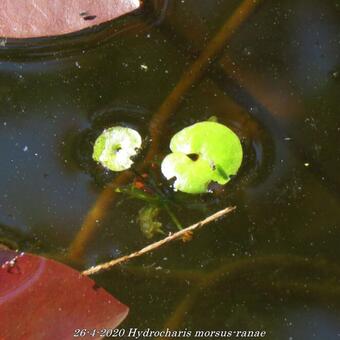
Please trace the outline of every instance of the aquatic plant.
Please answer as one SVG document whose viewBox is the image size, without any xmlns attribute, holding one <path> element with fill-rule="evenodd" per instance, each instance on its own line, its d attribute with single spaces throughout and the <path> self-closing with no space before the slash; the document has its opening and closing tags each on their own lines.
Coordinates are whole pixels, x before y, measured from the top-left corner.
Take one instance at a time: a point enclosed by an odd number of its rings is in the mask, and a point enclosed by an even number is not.
<svg viewBox="0 0 340 340">
<path fill-rule="evenodd" d="M 195 194 L 208 192 L 208 187 L 211 182 L 216 182 L 222 185 L 226 184 L 237 172 L 242 162 L 243 154 L 241 143 L 237 135 L 230 129 L 224 125 L 213 121 L 200 122 L 185 128 L 173 136 L 170 143 L 171 154 L 167 155 L 163 161 L 161 167 L 162 172 L 167 179 L 171 179 L 175 178 L 174 189 L 187 193 Z"/>
<path fill-rule="evenodd" d="M 172 153 L 166 156 L 161 165 L 161 171 L 167 179 L 175 178 L 174 189 L 187 193 L 194 194 L 209 192 L 209 183 L 214 182 L 224 186 L 232 176 L 236 174 L 242 162 L 243 153 L 240 141 L 236 134 L 229 128 L 217 122 L 215 118 L 208 121 L 200 122 L 185 128 L 174 135 L 171 140 L 170 147 Z M 161 208 L 165 210 L 177 227 L 181 229 L 181 225 L 170 206 L 176 206 L 176 201 L 169 193 L 156 183 L 155 177 L 151 173 L 141 175 L 135 168 L 131 169 L 136 175 L 136 179 L 132 185 L 117 188 L 116 191 L 147 202 L 147 206 L 141 209 L 137 219 L 144 235 L 148 238 L 162 232 L 162 223 L 156 219 Z M 94 144 L 93 159 L 99 162 L 105 167 L 114 171 L 122 171 L 130 168 L 133 163 L 131 157 L 136 155 L 141 146 L 142 140 L 138 132 L 132 129 L 118 126 L 103 131 Z"/>
<path fill-rule="evenodd" d="M 154 175 L 150 172 L 150 175 L 145 174 L 141 175 L 135 169 L 136 177 L 132 184 L 115 189 L 117 193 L 125 194 L 126 197 L 140 200 L 145 202 L 146 204 L 138 213 L 137 221 L 138 221 L 140 228 L 146 238 L 151 238 L 158 234 L 164 234 L 163 226 L 162 222 L 158 219 L 161 208 L 165 211 L 176 226 L 180 230 L 183 228 L 173 211 L 173 208 L 178 208 L 177 203 L 170 194 L 157 185 Z"/>
<path fill-rule="evenodd" d="M 149 205 L 151 206 L 146 206 L 141 209 L 140 210 L 138 214 L 138 222 L 139 222 L 142 233 L 149 239 L 156 235 L 157 234 L 164 234 L 164 231 L 162 229 L 162 224 L 158 219 L 158 217 L 160 210 L 157 206 L 155 206 Z"/>
</svg>

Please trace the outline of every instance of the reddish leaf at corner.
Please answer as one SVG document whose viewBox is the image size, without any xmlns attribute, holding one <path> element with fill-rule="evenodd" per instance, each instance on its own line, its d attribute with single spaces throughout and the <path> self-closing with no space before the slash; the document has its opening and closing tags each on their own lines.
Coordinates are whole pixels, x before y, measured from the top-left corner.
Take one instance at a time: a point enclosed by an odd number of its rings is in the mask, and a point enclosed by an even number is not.
<svg viewBox="0 0 340 340">
<path fill-rule="evenodd" d="M 42 257 L 29 254 L 20 254 L 15 252 L 0 249 L 0 340 L 14 339 L 21 340 L 72 339 L 76 329 L 99 330 L 105 328 L 116 328 L 128 314 L 128 308 L 101 288 L 97 287 L 94 281 L 65 265 Z M 101 337 L 98 335 L 85 337 L 95 339 Z"/>
<path fill-rule="evenodd" d="M 140 0 L 43 0 L 0 0 L 0 36 L 10 38 L 29 38 L 60 35 L 74 32 L 109 21 L 137 9 L 140 5 Z"/>
</svg>

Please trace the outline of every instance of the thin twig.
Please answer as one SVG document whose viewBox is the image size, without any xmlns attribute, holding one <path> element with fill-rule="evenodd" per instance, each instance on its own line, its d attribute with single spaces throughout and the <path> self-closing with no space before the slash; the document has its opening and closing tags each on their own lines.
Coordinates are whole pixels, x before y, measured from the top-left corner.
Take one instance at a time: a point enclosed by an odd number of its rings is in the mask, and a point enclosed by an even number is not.
<svg viewBox="0 0 340 340">
<path fill-rule="evenodd" d="M 123 262 L 125 262 L 133 258 L 138 257 L 147 253 L 153 251 L 166 244 L 175 240 L 182 238 L 186 233 L 191 232 L 227 214 L 231 212 L 237 208 L 235 207 L 227 207 L 190 226 L 166 237 L 145 247 L 140 250 L 114 260 L 94 266 L 82 272 L 83 275 L 92 275 L 104 271 L 111 269 L 114 266 Z"/>
</svg>

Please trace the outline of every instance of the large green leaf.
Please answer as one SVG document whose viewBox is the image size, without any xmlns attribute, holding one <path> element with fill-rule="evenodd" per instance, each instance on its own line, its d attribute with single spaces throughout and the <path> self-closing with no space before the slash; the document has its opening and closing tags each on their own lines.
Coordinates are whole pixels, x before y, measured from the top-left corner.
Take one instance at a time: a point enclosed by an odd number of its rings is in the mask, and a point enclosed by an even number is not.
<svg viewBox="0 0 340 340">
<path fill-rule="evenodd" d="M 236 174 L 242 162 L 243 154 L 241 143 L 237 135 L 229 128 L 219 123 L 210 121 L 204 121 L 185 128 L 173 136 L 170 143 L 170 148 L 173 153 L 167 155 L 163 161 L 161 166 L 162 172 L 167 179 L 176 178 L 174 185 L 175 189 L 183 192 L 196 194 L 207 192 L 209 183 L 213 181 L 223 185 L 229 181 L 231 176 Z"/>
</svg>

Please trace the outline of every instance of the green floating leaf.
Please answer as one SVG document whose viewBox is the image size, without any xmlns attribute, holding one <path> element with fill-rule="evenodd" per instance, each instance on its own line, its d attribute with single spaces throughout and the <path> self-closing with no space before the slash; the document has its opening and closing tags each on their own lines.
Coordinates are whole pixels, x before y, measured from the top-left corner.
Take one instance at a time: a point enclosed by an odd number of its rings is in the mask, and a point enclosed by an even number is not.
<svg viewBox="0 0 340 340">
<path fill-rule="evenodd" d="M 138 214 L 138 221 L 140 225 L 141 230 L 146 237 L 150 239 L 154 236 L 159 233 L 163 234 L 164 233 L 161 228 L 162 228 L 162 223 L 157 220 L 160 210 L 158 207 L 154 206 L 146 206 L 141 209 Z"/>
<path fill-rule="evenodd" d="M 241 143 L 237 135 L 230 129 L 224 125 L 211 121 L 200 122 L 185 128 L 173 136 L 170 143 L 170 148 L 173 153 L 166 156 L 163 161 L 161 167 L 162 172 L 167 179 L 176 178 L 174 185 L 175 190 L 195 194 L 207 192 L 209 183 L 213 181 L 223 185 L 229 181 L 231 176 L 236 174 L 242 162 L 243 154 Z"/>
<path fill-rule="evenodd" d="M 113 171 L 122 171 L 130 168 L 133 163 L 134 162 L 130 159 L 137 154 L 141 146 L 142 142 L 140 134 L 135 130 L 127 127 L 116 126 L 105 130 L 102 133 L 95 141 L 93 154 L 92 156 L 94 160 L 100 163 L 105 167 Z"/>
</svg>

